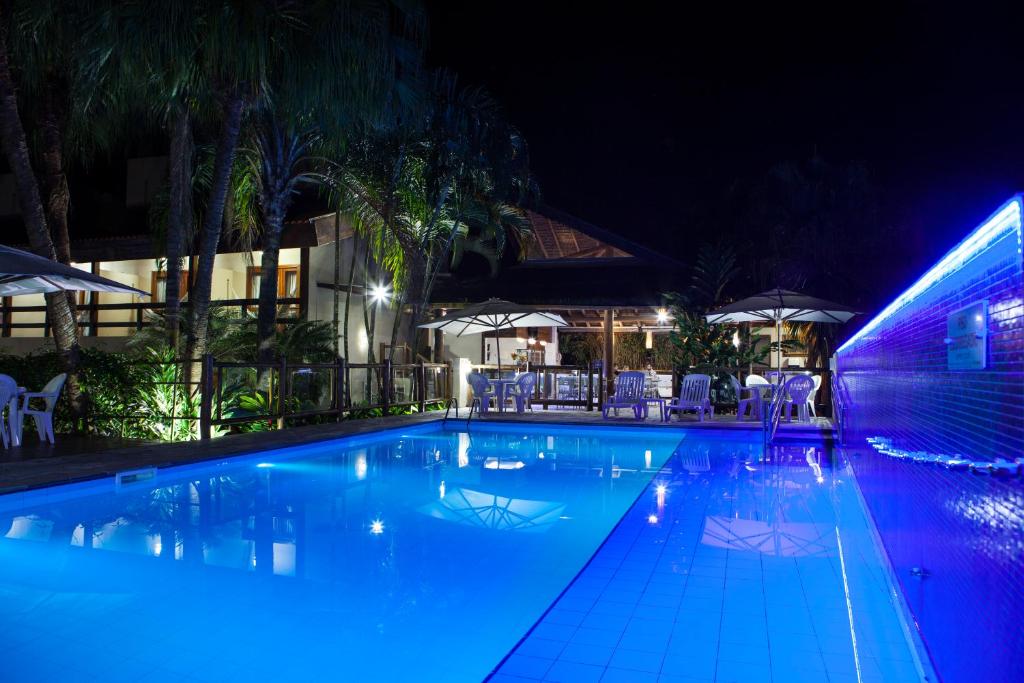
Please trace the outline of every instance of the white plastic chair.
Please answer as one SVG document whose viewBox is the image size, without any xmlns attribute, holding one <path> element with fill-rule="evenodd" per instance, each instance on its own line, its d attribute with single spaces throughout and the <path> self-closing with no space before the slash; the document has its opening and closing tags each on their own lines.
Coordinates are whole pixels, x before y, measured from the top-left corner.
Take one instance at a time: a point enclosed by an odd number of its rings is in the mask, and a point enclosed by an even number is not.
<svg viewBox="0 0 1024 683">
<path fill-rule="evenodd" d="M 699 421 L 703 422 L 706 411 L 713 419 L 714 415 L 714 408 L 710 401 L 710 388 L 711 376 L 703 374 L 688 374 L 683 379 L 680 394 L 678 399 L 666 405 L 665 410 L 666 420 L 670 418 L 672 412 L 676 411 L 680 412 L 688 410 L 693 410 L 697 413 Z"/>
<path fill-rule="evenodd" d="M 787 422 L 791 421 L 793 405 L 797 406 L 798 420 L 802 422 L 810 422 L 810 416 L 808 405 L 808 398 L 813 388 L 814 382 L 810 376 L 804 375 L 797 375 L 788 380 L 784 385 L 786 417 Z"/>
<path fill-rule="evenodd" d="M 33 417 L 40 440 L 55 443 L 53 427 L 53 411 L 67 377 L 66 373 L 62 373 L 51 379 L 40 392 L 29 392 L 22 395 L 21 414 L 20 420 L 29 414 Z M 44 407 L 40 409 L 31 407 L 32 399 L 42 400 Z"/>
<path fill-rule="evenodd" d="M 761 397 L 760 390 L 756 387 L 743 387 L 736 378 L 730 375 L 730 381 L 737 398 L 738 403 L 737 410 L 737 420 L 743 420 L 749 407 L 752 417 L 760 419 L 761 415 Z"/>
<path fill-rule="evenodd" d="M 496 397 L 496 392 L 493 386 L 487 378 L 482 374 L 478 372 L 470 372 L 466 378 L 473 392 L 473 400 L 479 400 L 479 414 L 487 414 L 491 399 Z"/>
<path fill-rule="evenodd" d="M 813 389 L 808 396 L 807 405 L 808 410 L 811 416 L 816 417 L 816 410 L 815 405 L 816 397 L 822 383 L 822 375 L 812 375 L 813 384 Z"/>
<path fill-rule="evenodd" d="M 532 403 L 531 401 L 536 380 L 536 376 L 530 372 L 526 372 L 517 377 L 515 386 L 511 388 L 507 391 L 508 397 L 514 399 L 517 413 L 524 413 L 527 406 L 532 412 Z"/>
<path fill-rule="evenodd" d="M 18 389 L 17 382 L 10 376 L 0 374 L 0 435 L 4 448 L 10 448 L 13 443 L 18 443 L 13 437 L 17 436 L 18 416 L 18 403 L 17 399 Z M 3 409 L 6 405 L 8 411 L 7 420 L 3 419 Z"/>
</svg>

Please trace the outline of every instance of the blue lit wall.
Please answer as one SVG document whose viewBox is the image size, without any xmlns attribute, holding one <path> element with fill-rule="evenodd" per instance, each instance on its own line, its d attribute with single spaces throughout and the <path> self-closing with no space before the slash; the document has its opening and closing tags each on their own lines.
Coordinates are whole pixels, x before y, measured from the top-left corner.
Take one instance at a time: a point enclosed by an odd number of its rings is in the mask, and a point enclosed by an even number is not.
<svg viewBox="0 0 1024 683">
<path fill-rule="evenodd" d="M 1022 680 L 1024 672 L 1024 480 L 949 470 L 940 465 L 897 460 L 865 446 L 866 436 L 889 437 L 894 448 L 992 461 L 1024 456 L 1024 282 L 1021 246 L 1021 196 L 1017 196 L 997 211 L 852 338 L 836 354 L 837 370 L 851 397 L 849 451 L 859 483 L 939 675 L 949 683 L 983 680 L 997 682 Z M 982 300 L 989 301 L 987 367 L 983 370 L 949 370 L 947 360 L 947 320 L 952 312 Z M 911 568 L 923 568 L 930 574 L 924 579 L 912 576 Z"/>
</svg>

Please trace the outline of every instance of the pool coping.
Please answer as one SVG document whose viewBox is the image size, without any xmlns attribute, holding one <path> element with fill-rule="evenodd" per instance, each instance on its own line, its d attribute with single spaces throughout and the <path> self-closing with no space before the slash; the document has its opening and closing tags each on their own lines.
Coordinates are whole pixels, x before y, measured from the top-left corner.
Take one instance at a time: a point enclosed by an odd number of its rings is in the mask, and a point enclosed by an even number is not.
<svg viewBox="0 0 1024 683">
<path fill-rule="evenodd" d="M 332 423 L 300 426 L 272 432 L 256 432 L 198 441 L 142 444 L 105 451 L 63 455 L 16 462 L 0 462 L 0 496 L 61 485 L 113 477 L 122 472 L 150 468 L 162 469 L 212 461 L 265 451 L 330 441 L 345 437 L 372 433 L 384 430 L 442 421 L 443 413 L 432 412 L 355 420 Z"/>
<path fill-rule="evenodd" d="M 292 427 L 283 430 L 237 434 L 209 440 L 169 443 L 154 443 L 12 462 L 0 462 L 0 496 L 43 488 L 112 477 L 127 471 L 151 468 L 161 469 L 216 460 L 264 451 L 323 442 L 390 429 L 444 421 L 444 415 L 439 410 L 409 415 L 392 416 Z M 596 427 L 661 430 L 667 429 L 712 431 L 739 436 L 759 431 L 760 424 L 688 420 L 668 423 L 625 420 L 574 419 L 570 416 L 538 411 L 528 415 L 506 414 L 499 418 L 474 416 L 468 423 L 470 428 L 474 425 L 544 425 L 586 428 Z M 818 441 L 827 445 L 831 440 L 831 430 L 804 428 L 796 432 L 779 432 L 775 443 Z M 462 416 L 448 418 L 453 427 L 465 429 L 467 422 Z"/>
</svg>

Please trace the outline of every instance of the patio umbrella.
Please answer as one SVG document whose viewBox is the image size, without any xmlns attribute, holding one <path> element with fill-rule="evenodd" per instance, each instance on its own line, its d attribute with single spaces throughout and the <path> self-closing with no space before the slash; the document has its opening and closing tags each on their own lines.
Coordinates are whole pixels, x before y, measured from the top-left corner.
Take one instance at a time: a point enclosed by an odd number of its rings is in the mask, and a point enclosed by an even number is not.
<svg viewBox="0 0 1024 683">
<path fill-rule="evenodd" d="M 91 291 L 141 295 L 148 296 L 148 293 L 32 253 L 0 245 L 0 296 L 4 297 L 62 291 Z"/>
<path fill-rule="evenodd" d="M 497 340 L 498 370 L 501 371 L 500 338 L 496 334 L 500 329 L 531 327 L 562 327 L 567 325 L 566 321 L 557 314 L 540 311 L 535 308 L 499 299 L 493 298 L 481 303 L 474 304 L 447 314 L 430 322 L 419 325 L 420 328 L 438 329 L 457 336 L 495 331 Z"/>
<path fill-rule="evenodd" d="M 545 532 L 558 521 L 566 506 L 562 502 L 507 497 L 460 487 L 453 487 L 442 500 L 419 507 L 419 512 L 435 518 L 500 531 L 518 531 L 532 533 Z"/>
<path fill-rule="evenodd" d="M 783 322 L 803 322 L 844 323 L 857 314 L 855 310 L 847 306 L 789 290 L 775 288 L 730 304 L 708 313 L 705 319 L 710 323 L 772 322 L 776 325 L 777 353 L 777 369 L 781 370 L 781 326 Z"/>
</svg>

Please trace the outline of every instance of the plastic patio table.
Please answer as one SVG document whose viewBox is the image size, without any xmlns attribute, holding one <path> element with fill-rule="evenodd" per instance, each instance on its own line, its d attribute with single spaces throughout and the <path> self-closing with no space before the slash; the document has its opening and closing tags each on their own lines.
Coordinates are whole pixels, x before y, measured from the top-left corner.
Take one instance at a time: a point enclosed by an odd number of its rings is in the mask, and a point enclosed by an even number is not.
<svg viewBox="0 0 1024 683">
<path fill-rule="evenodd" d="M 499 412 L 504 412 L 507 393 L 507 388 L 512 385 L 516 385 L 517 379 L 492 379 L 488 381 L 495 387 L 495 390 Z"/>
</svg>

